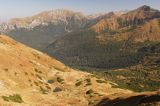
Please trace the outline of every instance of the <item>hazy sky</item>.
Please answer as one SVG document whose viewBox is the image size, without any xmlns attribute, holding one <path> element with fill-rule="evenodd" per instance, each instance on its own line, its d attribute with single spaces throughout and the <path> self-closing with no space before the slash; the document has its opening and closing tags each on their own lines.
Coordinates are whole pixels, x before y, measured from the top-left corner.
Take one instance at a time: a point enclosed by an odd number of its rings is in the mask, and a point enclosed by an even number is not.
<svg viewBox="0 0 160 106">
<path fill-rule="evenodd" d="M 111 11 L 128 10 L 136 8 L 142 5 L 148 5 L 154 7 L 152 8 L 160 9 L 160 0 L 0 0 L 0 19 L 12 18 L 17 17 L 21 17 L 30 16 L 46 10 L 50 10 L 64 8 L 71 9 L 77 11 L 81 11 L 87 14 L 98 13 L 102 13 Z"/>
</svg>

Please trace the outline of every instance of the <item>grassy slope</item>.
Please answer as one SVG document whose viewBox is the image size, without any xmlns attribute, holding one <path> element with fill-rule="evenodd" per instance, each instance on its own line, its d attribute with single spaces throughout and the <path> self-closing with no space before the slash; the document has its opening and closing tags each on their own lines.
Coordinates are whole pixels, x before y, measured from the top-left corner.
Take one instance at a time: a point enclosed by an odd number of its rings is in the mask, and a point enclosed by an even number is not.
<svg viewBox="0 0 160 106">
<path fill-rule="evenodd" d="M 159 66 L 155 67 L 151 65 L 143 65 L 141 62 L 145 57 L 148 62 L 151 59 L 147 58 L 150 54 L 154 61 L 155 60 L 159 58 L 159 57 L 160 56 L 155 54 L 157 53 L 159 54 L 159 41 L 153 41 L 137 42 L 133 42 L 129 40 L 128 41 L 122 40 L 118 40 L 122 38 L 121 37 L 115 38 L 115 37 L 117 33 L 112 34 L 109 32 L 104 32 L 110 35 L 105 39 L 105 43 L 101 42 L 97 38 L 98 34 L 90 30 L 84 30 L 86 31 L 82 31 L 74 33 L 73 33 L 64 37 L 57 42 L 50 46 L 47 52 L 63 62 L 68 65 L 85 71 L 86 70 L 93 70 L 91 72 L 96 69 L 95 73 L 105 78 L 113 81 L 117 83 L 122 87 L 131 89 L 137 91 L 155 90 L 159 88 L 159 76 L 158 78 L 159 72 Z M 118 69 L 120 68 L 124 69 L 120 71 L 115 70 Z M 150 76 L 147 74 L 151 72 Z M 132 30 L 128 30 L 130 31 L 128 32 L 133 31 L 133 28 Z M 132 67 L 134 69 L 129 69 Z M 124 77 L 126 78 L 121 78 Z"/>
<path fill-rule="evenodd" d="M 11 39 L 4 35 L 0 37 L 0 77 L 0 105 L 10 105 L 14 106 L 21 105 L 53 105 L 57 106 L 64 105 L 69 105 L 73 106 L 77 105 L 82 106 L 86 106 L 90 105 L 101 98 L 105 95 L 112 95 L 116 93 L 131 93 L 130 91 L 117 88 L 112 88 L 112 87 L 109 81 L 105 81 L 102 79 L 98 79 L 94 76 L 88 73 L 83 72 L 74 70 L 68 67 L 56 60 L 38 51 L 25 46 Z M 105 83 L 98 83 L 97 80 L 101 80 Z"/>
<path fill-rule="evenodd" d="M 112 70 L 101 69 L 97 69 L 97 71 L 93 72 L 93 73 L 98 75 L 102 77 L 117 83 L 118 85 L 119 83 L 119 87 L 135 90 L 133 91 L 150 91 L 159 89 L 160 85 L 160 71 L 159 73 L 160 67 L 160 43 L 151 42 L 146 44 L 148 44 L 149 45 L 145 45 L 139 49 L 139 52 L 143 53 L 145 55 L 143 59 L 139 62 L 139 64 L 125 68 Z"/>
</svg>

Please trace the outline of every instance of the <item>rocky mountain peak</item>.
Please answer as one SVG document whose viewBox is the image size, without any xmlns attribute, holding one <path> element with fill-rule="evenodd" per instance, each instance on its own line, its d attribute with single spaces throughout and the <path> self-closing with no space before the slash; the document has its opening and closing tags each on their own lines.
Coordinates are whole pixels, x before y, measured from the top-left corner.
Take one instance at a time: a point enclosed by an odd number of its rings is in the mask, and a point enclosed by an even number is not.
<svg viewBox="0 0 160 106">
<path fill-rule="evenodd" d="M 77 27 L 79 28 L 83 26 L 89 19 L 84 14 L 80 12 L 76 12 L 71 10 L 65 9 L 57 9 L 55 10 L 45 11 L 36 15 L 30 17 L 22 18 L 18 18 L 12 19 L 7 22 L 3 25 L 0 26 L 3 28 L 0 28 L 1 31 L 5 32 L 9 30 L 9 31 L 12 30 L 24 28 L 25 29 L 32 29 L 38 26 L 47 26 L 51 24 L 54 25 L 61 26 L 59 27 L 63 26 L 68 28 L 69 25 L 69 31 L 72 30 L 73 26 L 77 28 Z"/>
<path fill-rule="evenodd" d="M 133 18 L 137 17 L 135 18 L 138 19 L 142 19 L 147 20 L 145 19 L 149 20 L 147 19 L 159 18 L 160 16 L 160 11 L 152 8 L 149 6 L 143 5 L 145 6 L 142 6 L 134 10 L 127 13 L 127 15 Z"/>
<path fill-rule="evenodd" d="M 55 18 L 64 17 L 70 17 L 75 16 L 80 17 L 84 17 L 86 16 L 82 14 L 84 13 L 78 12 L 77 12 L 67 9 L 55 9 L 57 10 L 52 10 L 43 12 L 37 15 L 37 16 L 42 17 L 47 17 L 45 18 L 49 17 L 55 19 Z"/>
<path fill-rule="evenodd" d="M 151 10 L 151 7 L 146 5 L 144 5 L 138 8 L 140 10 L 147 11 Z"/>
</svg>

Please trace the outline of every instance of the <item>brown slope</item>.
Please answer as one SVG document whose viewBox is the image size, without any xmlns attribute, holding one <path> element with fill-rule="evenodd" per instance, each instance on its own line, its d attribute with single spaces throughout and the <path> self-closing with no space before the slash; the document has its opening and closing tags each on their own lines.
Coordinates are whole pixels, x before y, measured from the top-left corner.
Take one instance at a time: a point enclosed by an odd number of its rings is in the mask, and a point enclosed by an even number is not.
<svg viewBox="0 0 160 106">
<path fill-rule="evenodd" d="M 142 26 L 140 26 L 140 28 L 134 31 L 136 32 L 134 38 L 137 42 L 139 38 L 140 41 L 150 40 L 148 41 L 159 41 L 160 39 L 160 19 L 158 18 L 159 19 L 154 19 L 148 22 L 147 22 Z"/>
<path fill-rule="evenodd" d="M 87 73 L 74 70 L 68 67 L 56 60 L 40 52 L 33 49 L 27 47 L 11 39 L 4 35 L 1 35 L 0 38 L 0 77 L 0 105 L 9 105 L 13 106 L 22 105 L 42 105 L 67 106 L 65 105 L 74 106 L 76 105 L 81 106 L 88 106 L 89 103 L 93 103 L 103 97 L 103 95 L 109 95 L 117 93 L 131 93 L 131 91 L 121 89 L 117 88 L 112 88 L 112 84 L 108 81 L 104 81 L 103 79 L 98 79 L 92 75 Z M 20 95 L 22 99 L 22 103 L 15 103 L 17 97 L 7 97 L 16 94 Z M 104 82 L 100 84 L 97 80 Z"/>
</svg>

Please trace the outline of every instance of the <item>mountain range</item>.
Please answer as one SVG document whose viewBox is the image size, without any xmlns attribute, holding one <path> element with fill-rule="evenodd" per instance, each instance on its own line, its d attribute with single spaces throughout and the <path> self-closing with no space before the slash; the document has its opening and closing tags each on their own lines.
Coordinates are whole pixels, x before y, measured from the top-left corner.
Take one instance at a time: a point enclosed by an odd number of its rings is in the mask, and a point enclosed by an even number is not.
<svg viewBox="0 0 160 106">
<path fill-rule="evenodd" d="M 56 10 L 46 11 L 34 16 L 18 19 L 12 19 L 7 22 L 0 25 L 1 32 L 18 41 L 33 48 L 41 51 L 53 57 L 67 65 L 73 68 L 79 69 L 84 71 L 95 72 L 97 74 L 105 72 L 109 70 L 124 69 L 131 70 L 130 67 L 136 67 L 141 64 L 143 68 L 138 70 L 145 76 L 148 72 L 142 62 L 147 59 L 145 58 L 153 59 L 154 57 L 158 58 L 155 61 L 151 60 L 146 60 L 155 62 L 157 67 L 159 63 L 159 55 L 160 51 L 159 47 L 160 35 L 160 11 L 145 5 L 131 11 L 123 12 L 110 12 L 105 14 L 91 15 L 85 15 L 82 13 L 69 10 L 61 9 Z M 143 91 L 147 88 L 146 90 L 154 90 L 158 88 L 159 84 L 158 82 L 160 79 L 158 78 L 151 80 L 151 83 L 155 83 L 153 88 L 150 84 L 145 82 L 150 81 L 150 77 L 147 77 L 146 81 L 143 78 L 139 80 L 137 86 L 132 85 L 129 87 L 127 81 L 123 86 L 133 90 Z M 122 80 L 113 75 L 110 80 L 121 84 Z M 133 80 L 137 79 L 137 71 L 134 79 L 128 79 L 128 76 L 124 75 L 128 80 Z M 159 75 L 158 71 L 154 71 L 156 72 L 151 75 Z M 146 65 L 148 70 L 153 70 L 148 67 L 154 67 Z M 112 70 L 110 74 L 117 74 Z M 141 87 L 142 83 L 146 84 L 142 85 L 146 87 Z M 106 78 L 105 76 L 102 77 Z"/>
<path fill-rule="evenodd" d="M 159 42 L 160 38 L 159 31 L 160 31 L 160 27 L 159 22 L 160 24 L 159 16 L 160 12 L 147 6 L 142 6 L 142 7 L 118 16 L 113 13 L 109 13 L 108 17 L 104 17 L 99 20 L 94 24 L 91 24 L 87 26 L 87 28 L 79 30 L 80 31 L 74 31 L 66 35 L 59 38 L 47 47 L 47 48 L 46 52 L 50 54 L 52 56 L 54 56 L 65 63 L 72 66 L 80 66 L 98 68 L 118 68 L 125 67 L 136 64 L 144 57 L 144 54 L 137 51 L 147 44 L 156 42 Z"/>
<path fill-rule="evenodd" d="M 88 15 L 84 15 L 83 13 L 79 12 L 75 12 L 71 10 L 63 9 L 59 9 L 55 10 L 47 11 L 41 13 L 34 16 L 23 18 L 18 18 L 12 19 L 0 25 L 0 32 L 6 34 L 11 37 L 18 41 L 23 43 L 34 48 L 42 51 L 46 49 L 46 47 L 57 39 L 57 37 L 63 36 L 67 34 L 68 33 L 78 30 L 83 29 L 88 26 L 94 24 L 103 18 L 105 18 L 109 17 L 114 13 L 112 12 L 108 14 L 104 14 Z"/>
<path fill-rule="evenodd" d="M 71 10 L 62 9 L 47 11 L 41 13 L 30 17 L 12 19 L 4 23 L 0 24 L 0 31 L 2 35 L 0 35 L 0 75 L 2 76 L 0 79 L 0 104 L 15 105 L 39 105 L 74 106 L 147 106 L 157 106 L 160 104 L 155 102 L 159 101 L 159 91 L 157 91 L 160 86 L 160 37 L 160 11 L 145 5 L 130 11 L 110 12 L 105 14 L 87 15 L 80 12 L 75 12 Z M 137 92 L 144 92 L 142 93 L 135 93 Z"/>
<path fill-rule="evenodd" d="M 65 35 L 65 34 L 81 28 L 85 25 L 84 24 L 88 22 L 89 20 L 88 18 L 83 15 L 83 14 L 78 12 L 74 12 L 70 10 L 58 9 L 59 10 L 47 11 L 46 11 L 34 16 L 21 19 L 12 19 L 8 21 L 8 22 L 1 25 L 1 32 L 2 32 L 21 42 L 26 44 L 37 49 L 42 50 L 48 45 L 54 41 L 55 41 L 56 37 Z M 91 20 L 91 17 L 90 18 Z"/>
</svg>

